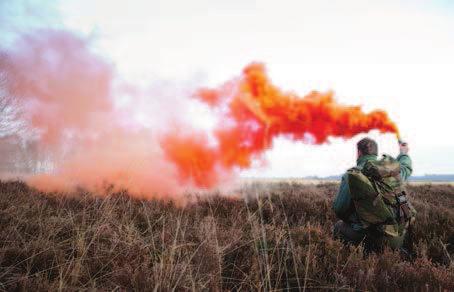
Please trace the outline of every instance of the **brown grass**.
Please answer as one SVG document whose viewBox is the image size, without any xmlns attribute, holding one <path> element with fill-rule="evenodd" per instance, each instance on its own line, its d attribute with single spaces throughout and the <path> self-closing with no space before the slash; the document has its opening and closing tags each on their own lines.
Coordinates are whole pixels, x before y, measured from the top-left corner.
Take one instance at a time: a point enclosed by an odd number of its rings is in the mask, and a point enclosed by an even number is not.
<svg viewBox="0 0 454 292">
<path fill-rule="evenodd" d="M 418 185 L 410 188 L 414 204 L 419 212 L 414 234 L 417 257 L 412 261 L 404 260 L 398 253 L 387 250 L 382 254 L 365 256 L 361 247 L 357 248 L 344 246 L 331 238 L 331 227 L 336 220 L 331 209 L 331 201 L 337 189 L 337 184 L 304 185 L 296 183 L 250 183 L 241 190 L 245 200 L 233 200 L 215 195 L 183 208 L 174 206 L 171 202 L 133 200 L 124 193 L 113 194 L 106 198 L 96 197 L 82 191 L 69 197 L 53 194 L 43 194 L 19 182 L 2 182 L 0 188 L 0 289 L 5 290 L 123 290 L 293 290 L 302 289 L 353 290 L 454 290 L 454 187 L 446 185 Z"/>
</svg>

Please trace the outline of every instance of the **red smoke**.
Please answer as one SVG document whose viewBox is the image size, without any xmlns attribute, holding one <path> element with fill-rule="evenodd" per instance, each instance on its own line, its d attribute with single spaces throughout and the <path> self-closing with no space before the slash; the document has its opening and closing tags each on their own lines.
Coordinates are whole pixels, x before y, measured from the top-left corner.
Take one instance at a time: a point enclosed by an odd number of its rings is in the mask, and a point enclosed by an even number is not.
<svg viewBox="0 0 454 292">
<path fill-rule="evenodd" d="M 85 136 L 91 135 L 93 128 L 102 114 L 112 112 L 113 106 L 111 96 L 112 83 L 114 72 L 113 67 L 90 50 L 88 40 L 63 30 L 42 29 L 21 36 L 11 50 L 4 52 L 5 57 L 0 62 L 0 71 L 6 72 L 8 77 L 7 88 L 10 93 L 18 98 L 32 124 L 40 129 L 41 139 L 53 144 L 60 143 L 63 136 L 75 134 Z M 98 130 L 108 131 L 101 126 Z"/>
<path fill-rule="evenodd" d="M 349 138 L 359 133 L 375 129 L 385 132 L 397 132 L 397 128 L 384 111 L 376 111 L 366 114 L 359 107 L 339 105 L 334 99 L 331 92 L 325 93 L 313 92 L 302 98 L 293 93 L 284 92 L 271 83 L 262 64 L 254 63 L 244 69 L 242 75 L 215 89 L 202 88 L 192 95 L 197 100 L 205 103 L 218 118 L 218 123 L 212 131 L 202 131 L 185 124 L 179 112 L 166 117 L 162 112 L 176 112 L 178 107 L 167 96 L 161 97 L 160 91 L 149 93 L 131 84 L 126 84 L 117 76 L 113 66 L 91 50 L 89 41 L 70 32 L 59 30 L 39 30 L 21 37 L 11 50 L 0 50 L 0 73 L 8 77 L 4 90 L 15 97 L 33 131 L 38 148 L 46 155 L 33 156 L 43 164 L 51 165 L 47 171 L 28 179 L 34 186 L 46 190 L 69 190 L 80 187 L 99 192 L 112 184 L 118 189 L 128 189 L 130 193 L 137 196 L 158 197 L 182 193 L 186 187 L 210 188 L 216 186 L 232 177 L 240 169 L 246 169 L 267 150 L 272 148 L 274 137 L 284 136 L 290 139 L 320 144 L 327 141 L 328 137 L 340 137 Z M 155 118 L 153 126 L 137 123 L 135 116 L 144 114 L 143 106 L 159 99 L 156 107 L 146 115 Z M 126 106 L 117 106 L 125 94 L 129 99 Z M 196 103 L 193 98 L 187 98 L 184 103 Z M 180 128 L 175 130 L 174 124 L 179 124 Z"/>
<path fill-rule="evenodd" d="M 199 187 L 210 187 L 215 186 L 224 173 L 229 173 L 236 169 L 242 169 L 250 167 L 253 159 L 258 157 L 266 150 L 272 147 L 273 137 L 284 136 L 294 140 L 311 140 L 317 144 L 325 143 L 329 137 L 337 137 L 350 138 L 359 133 L 366 132 L 376 128 L 383 133 L 389 132 L 394 133 L 398 132 L 396 125 L 390 120 L 384 111 L 374 111 L 370 113 L 364 113 L 359 106 L 347 106 L 339 104 L 334 100 L 332 92 L 322 93 L 314 91 L 302 98 L 291 92 L 284 92 L 270 82 L 263 64 L 257 63 L 252 63 L 243 70 L 243 74 L 239 78 L 229 82 L 217 89 L 200 89 L 194 96 L 222 115 L 213 135 L 216 141 L 216 145 L 209 145 L 206 134 L 200 133 L 195 136 L 191 133 L 186 136 L 169 133 L 161 144 L 168 158 L 176 164 L 181 178 L 185 180 L 190 179 Z"/>
<path fill-rule="evenodd" d="M 69 191 L 80 187 L 100 193 L 113 184 L 115 190 L 127 189 L 131 194 L 138 196 L 156 197 L 181 192 L 181 187 L 175 177 L 176 173 L 173 165 L 164 159 L 153 133 L 134 121 L 135 111 L 118 107 L 114 104 L 121 93 L 115 91 L 115 82 L 122 82 L 116 78 L 113 66 L 91 50 L 89 40 L 64 30 L 43 29 L 21 36 L 10 50 L 0 51 L 0 73 L 6 77 L 5 90 L 15 98 L 18 107 L 22 110 L 24 119 L 29 123 L 33 138 L 27 137 L 37 143 L 39 153 L 29 153 L 29 159 L 37 158 L 41 165 L 46 164 L 50 167 L 43 173 L 27 177 L 27 181 L 34 186 L 46 191 Z"/>
</svg>

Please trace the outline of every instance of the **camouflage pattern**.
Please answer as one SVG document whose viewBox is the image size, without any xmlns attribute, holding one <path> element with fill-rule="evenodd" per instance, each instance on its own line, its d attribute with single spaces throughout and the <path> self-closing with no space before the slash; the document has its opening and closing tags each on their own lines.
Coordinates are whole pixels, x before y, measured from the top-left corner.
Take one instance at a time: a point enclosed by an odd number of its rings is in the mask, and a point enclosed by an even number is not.
<svg viewBox="0 0 454 292">
<path fill-rule="evenodd" d="M 370 160 L 366 162 L 362 168 L 356 167 L 347 171 L 347 182 L 353 203 L 357 214 L 364 228 L 368 228 L 372 226 L 387 236 L 396 237 L 403 236 L 409 221 L 415 216 L 416 212 L 409 202 L 406 202 L 405 189 L 401 175 L 401 166 L 399 162 L 392 157 L 384 155 L 381 160 Z M 400 204 L 397 200 L 401 200 Z"/>
<path fill-rule="evenodd" d="M 365 229 L 371 225 L 390 223 L 395 225 L 394 215 L 392 211 L 385 203 L 382 197 L 378 194 L 370 180 L 358 169 L 354 168 L 347 171 L 347 178 L 351 196 L 357 213 Z"/>
<path fill-rule="evenodd" d="M 342 180 L 338 192 L 335 197 L 333 203 L 333 210 L 338 218 L 342 220 L 343 224 L 337 224 L 337 235 L 345 241 L 355 245 L 358 244 L 357 238 L 364 238 L 365 249 L 369 248 L 374 249 L 374 247 L 387 246 L 396 249 L 401 247 L 406 237 L 408 223 L 398 224 L 371 225 L 365 226 L 358 216 L 348 183 L 348 172 L 342 176 Z M 400 165 L 400 173 L 401 181 L 406 181 L 411 175 L 413 170 L 411 157 L 404 153 L 397 156 L 396 160 Z M 373 162 L 377 161 L 377 155 L 363 155 L 357 158 L 355 169 L 361 171 L 368 162 Z M 364 183 L 371 184 L 367 180 Z M 363 194 L 373 194 L 366 192 Z"/>
</svg>

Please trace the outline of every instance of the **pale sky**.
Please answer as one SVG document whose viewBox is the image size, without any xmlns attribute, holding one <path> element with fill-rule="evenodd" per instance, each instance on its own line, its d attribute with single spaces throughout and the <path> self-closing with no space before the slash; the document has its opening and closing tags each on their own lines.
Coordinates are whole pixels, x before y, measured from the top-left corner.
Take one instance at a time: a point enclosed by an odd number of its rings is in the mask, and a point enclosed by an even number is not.
<svg viewBox="0 0 454 292">
<path fill-rule="evenodd" d="M 106 0 L 61 0 L 44 4 L 53 13 L 59 13 L 58 19 L 48 18 L 49 23 L 65 26 L 75 31 L 92 36 L 94 48 L 112 60 L 121 76 L 139 83 L 156 80 L 170 80 L 183 83 L 190 81 L 205 85 L 215 86 L 239 74 L 244 66 L 253 61 L 264 62 L 274 83 L 285 90 L 291 90 L 303 95 L 312 90 L 333 90 L 341 103 L 363 105 L 365 110 L 380 108 L 386 110 L 397 123 L 405 139 L 409 142 L 416 175 L 438 173 L 454 173 L 454 135 L 451 128 L 454 122 L 454 5 L 449 1 L 367 1 L 363 0 L 265 1 L 236 0 L 228 1 L 206 0 L 184 1 L 169 0 L 165 1 L 141 0 L 120 1 Z M 278 139 L 273 149 L 265 155 L 269 164 L 244 172 L 245 176 L 291 177 L 313 175 L 321 176 L 339 174 L 355 162 L 354 144 L 365 135 L 349 140 L 333 140 L 330 145 L 315 146 Z M 381 152 L 397 155 L 397 148 L 394 135 L 369 134 L 378 140 Z M 27 1 L 38 7 L 41 1 Z M 46 18 L 37 12 L 36 18 Z M 16 12 L 24 15 L 30 12 Z"/>
</svg>

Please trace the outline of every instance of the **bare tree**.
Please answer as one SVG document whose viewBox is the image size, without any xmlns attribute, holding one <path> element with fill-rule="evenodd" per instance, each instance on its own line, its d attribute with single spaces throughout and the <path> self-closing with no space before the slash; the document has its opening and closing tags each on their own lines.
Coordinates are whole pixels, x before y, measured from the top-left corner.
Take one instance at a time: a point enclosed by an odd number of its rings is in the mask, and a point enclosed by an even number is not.
<svg viewBox="0 0 454 292">
<path fill-rule="evenodd" d="M 23 173 L 34 168 L 29 166 L 31 162 L 30 155 L 28 150 L 30 142 L 26 138 L 26 124 L 21 114 L 21 110 L 18 105 L 16 98 L 9 92 L 7 81 L 8 76 L 5 71 L 0 60 L 0 173 L 6 172 L 10 173 L 19 172 Z"/>
<path fill-rule="evenodd" d="M 11 83 L 16 81 L 8 78 L 12 78 L 9 69 L 8 56 L 0 50 L 0 173 L 4 172 L 11 173 L 32 173 L 38 171 L 43 167 L 45 159 L 44 154 L 40 149 L 36 137 L 36 132 L 28 123 L 18 98 L 10 87 Z"/>
<path fill-rule="evenodd" d="M 19 135 L 23 130 L 25 126 L 24 121 L 21 119 L 20 110 L 13 96 L 9 94 L 6 87 L 7 77 L 4 72 L 0 72 L 0 138 L 12 135 Z"/>
</svg>

